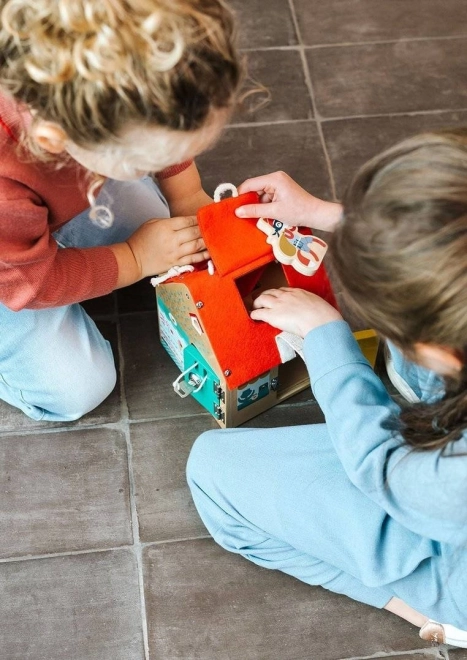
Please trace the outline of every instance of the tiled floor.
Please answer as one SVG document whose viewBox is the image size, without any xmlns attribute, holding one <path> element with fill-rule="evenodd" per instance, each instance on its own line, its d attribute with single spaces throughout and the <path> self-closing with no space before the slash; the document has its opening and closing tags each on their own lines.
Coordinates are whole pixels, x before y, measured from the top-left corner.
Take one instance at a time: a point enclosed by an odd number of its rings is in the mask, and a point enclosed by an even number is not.
<svg viewBox="0 0 467 660">
<path fill-rule="evenodd" d="M 192 503 L 184 480 L 185 461 L 192 442 L 200 432 L 216 425 L 192 399 L 181 401 L 170 389 L 178 371 L 159 345 L 152 287 L 146 282 L 107 298 L 89 303 L 88 308 L 114 346 L 121 370 L 119 387 L 101 407 L 77 423 L 65 425 L 35 423 L 1 403 L 0 466 L 0 660 L 326 660 L 379 658 L 467 660 L 467 651 L 430 648 L 419 639 L 415 628 L 387 614 L 258 567 L 219 549 L 206 534 Z M 215 149 L 198 160 L 207 191 L 211 193 L 219 181 L 241 182 L 244 178 L 278 169 L 285 170 L 316 195 L 338 199 L 356 167 L 375 152 L 405 136 L 428 128 L 463 124 L 467 119 L 467 2 L 457 0 L 231 0 L 240 18 L 240 41 L 248 56 L 251 75 L 269 87 L 272 102 L 255 112 L 238 114 Z M 321 419 L 310 393 L 303 394 L 254 420 L 256 426 L 295 424 Z"/>
</svg>

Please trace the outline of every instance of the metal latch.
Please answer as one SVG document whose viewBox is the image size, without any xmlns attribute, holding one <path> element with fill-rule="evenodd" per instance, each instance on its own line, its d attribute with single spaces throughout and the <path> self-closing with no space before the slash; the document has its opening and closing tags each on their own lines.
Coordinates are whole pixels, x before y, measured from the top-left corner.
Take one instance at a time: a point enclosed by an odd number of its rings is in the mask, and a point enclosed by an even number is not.
<svg viewBox="0 0 467 660">
<path fill-rule="evenodd" d="M 202 388 L 208 377 L 207 375 L 203 378 L 192 371 L 198 367 L 198 362 L 195 362 L 178 376 L 178 377 L 173 383 L 174 390 L 181 398 L 185 398 L 191 394 L 199 392 Z M 185 383 L 184 377 L 189 374 L 187 381 Z"/>
</svg>

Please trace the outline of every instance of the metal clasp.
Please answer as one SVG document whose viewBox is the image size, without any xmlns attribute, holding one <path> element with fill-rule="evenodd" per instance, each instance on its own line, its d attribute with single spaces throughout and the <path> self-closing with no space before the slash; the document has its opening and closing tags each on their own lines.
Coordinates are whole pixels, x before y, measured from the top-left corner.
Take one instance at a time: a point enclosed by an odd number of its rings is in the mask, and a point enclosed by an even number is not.
<svg viewBox="0 0 467 660">
<path fill-rule="evenodd" d="M 190 373 L 190 372 L 198 366 L 198 362 L 195 363 L 182 372 L 173 383 L 174 390 L 181 398 L 185 398 L 191 394 L 199 392 L 202 388 L 208 377 L 207 375 L 203 378 L 196 373 Z M 182 379 L 189 373 L 190 375 L 187 383 Z"/>
</svg>

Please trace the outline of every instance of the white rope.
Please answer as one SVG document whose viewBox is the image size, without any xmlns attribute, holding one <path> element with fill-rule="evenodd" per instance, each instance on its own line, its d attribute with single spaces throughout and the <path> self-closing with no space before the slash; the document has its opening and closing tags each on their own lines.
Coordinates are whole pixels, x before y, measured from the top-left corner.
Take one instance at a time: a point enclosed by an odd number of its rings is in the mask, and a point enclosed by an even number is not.
<svg viewBox="0 0 467 660">
<path fill-rule="evenodd" d="M 222 183 L 217 186 L 214 192 L 213 198 L 215 202 L 221 201 L 224 197 L 226 192 L 230 192 L 232 197 L 238 197 L 238 191 L 234 184 L 228 183 Z"/>
<path fill-rule="evenodd" d="M 188 272 L 194 272 L 194 267 L 190 265 L 185 265 L 183 266 L 175 266 L 171 268 L 165 273 L 161 275 L 151 278 L 150 283 L 155 287 L 160 284 L 171 278 L 175 277 L 181 274 Z"/>
</svg>

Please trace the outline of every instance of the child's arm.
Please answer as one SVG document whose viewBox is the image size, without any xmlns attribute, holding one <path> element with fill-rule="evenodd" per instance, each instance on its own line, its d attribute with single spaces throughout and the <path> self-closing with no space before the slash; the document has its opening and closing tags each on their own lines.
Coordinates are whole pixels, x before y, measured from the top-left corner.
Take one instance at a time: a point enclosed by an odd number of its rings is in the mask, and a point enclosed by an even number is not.
<svg viewBox="0 0 467 660">
<path fill-rule="evenodd" d="M 189 167 L 176 175 L 161 179 L 158 182 L 161 190 L 169 205 L 169 208 L 172 216 L 194 216 L 201 207 L 211 203 L 212 200 L 207 193 L 203 190 L 199 173 L 195 163 L 193 161 Z"/>
<path fill-rule="evenodd" d="M 327 429 L 336 451 L 349 478 L 355 486 L 405 527 L 425 537 L 458 545 L 467 543 L 467 440 L 465 436 L 448 449 L 444 457 L 439 450 L 425 451 L 414 451 L 406 445 L 397 429 L 398 406 L 391 400 L 384 386 L 362 354 L 347 323 L 337 317 L 336 310 L 313 294 L 286 289 L 281 291 L 264 292 L 255 300 L 252 318 L 266 321 L 275 327 L 305 336 L 304 351 L 314 394 L 325 416 Z"/>
<path fill-rule="evenodd" d="M 106 294 L 115 289 L 134 283 L 144 277 L 165 272 L 174 265 L 184 265 L 203 261 L 209 257 L 194 216 L 152 220 L 143 224 L 127 241 L 109 246 L 58 249 L 57 244 L 51 235 L 47 208 L 37 194 L 26 185 L 8 177 L 0 176 L 0 302 L 13 310 L 46 308 L 71 304 Z"/>
<path fill-rule="evenodd" d="M 123 243 L 108 246 L 113 252 L 118 264 L 118 277 L 115 289 L 127 286 L 145 277 L 165 272 L 175 265 L 184 265 L 196 263 L 206 260 L 209 256 L 197 225 L 195 216 L 148 220 Z"/>
<path fill-rule="evenodd" d="M 170 212 L 172 217 L 168 219 L 152 220 L 143 224 L 126 242 L 110 246 L 117 260 L 119 273 L 116 288 L 126 287 L 144 277 L 165 272 L 172 266 L 197 263 L 209 258 L 197 224 L 196 213 L 199 208 L 213 201 L 202 188 L 201 181 L 196 165 L 193 161 L 189 166 L 176 174 L 158 179 L 158 184 L 168 203 Z"/>
<path fill-rule="evenodd" d="M 277 219 L 291 225 L 306 226 L 325 231 L 333 231 L 342 216 L 342 205 L 321 200 L 308 193 L 284 172 L 277 172 L 247 180 L 238 187 L 239 193 L 254 191 L 260 195 L 262 204 L 241 206 L 235 212 L 240 217 L 250 217 L 254 218 L 265 217 Z"/>
</svg>

